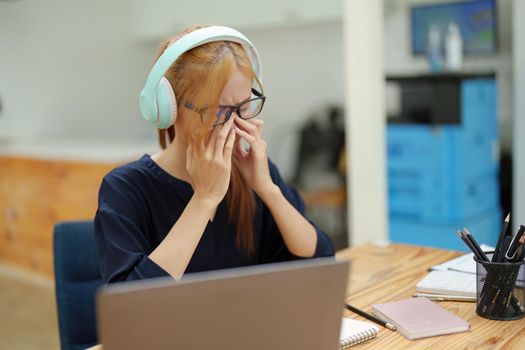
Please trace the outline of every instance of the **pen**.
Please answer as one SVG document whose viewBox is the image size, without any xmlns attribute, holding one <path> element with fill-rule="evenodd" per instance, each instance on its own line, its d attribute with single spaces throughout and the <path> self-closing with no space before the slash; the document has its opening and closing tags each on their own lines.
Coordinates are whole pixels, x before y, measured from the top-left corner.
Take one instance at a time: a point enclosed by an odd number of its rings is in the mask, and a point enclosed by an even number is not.
<svg viewBox="0 0 525 350">
<path fill-rule="evenodd" d="M 459 301 L 472 302 L 476 302 L 476 297 L 463 296 L 445 295 L 428 294 L 424 293 L 417 293 L 412 296 L 415 297 L 424 297 L 430 300 L 439 301 Z"/>
<path fill-rule="evenodd" d="M 378 318 L 373 315 L 363 311 L 355 307 L 350 305 L 347 303 L 345 303 L 345 307 L 349 310 L 363 317 L 380 325 L 393 331 L 396 331 L 396 327 L 390 323 L 384 321 Z"/>
<path fill-rule="evenodd" d="M 488 295 L 493 289 L 489 289 L 492 284 L 493 278 L 494 278 L 492 274 L 487 274 L 488 281 L 484 285 L 482 290 L 480 294 L 480 300 L 478 308 L 486 307 L 487 303 L 486 299 L 491 297 Z M 463 241 L 469 248 L 478 259 L 478 260 L 482 261 L 486 259 L 486 255 L 481 256 L 479 252 L 473 245 L 470 239 L 467 238 L 465 234 L 464 234 L 457 228 L 457 233 Z"/>
<path fill-rule="evenodd" d="M 491 261 L 495 262 L 497 261 L 503 240 L 508 228 L 508 226 L 510 219 L 510 212 L 506 217 L 504 221 L 500 235 L 498 239 L 494 254 Z"/>
<path fill-rule="evenodd" d="M 476 251 L 477 251 L 484 261 L 489 261 L 487 257 L 483 251 L 477 243 L 472 234 L 465 228 L 464 229 L 468 241 L 469 239 Z"/>
<path fill-rule="evenodd" d="M 504 235 L 500 237 L 501 241 L 499 246 L 499 250 L 495 252 L 496 256 L 494 257 L 496 258 L 495 262 L 504 262 L 505 260 L 505 254 L 508 249 L 513 237 L 512 229 L 508 229 L 510 225 L 507 225 L 507 229 Z"/>
<path fill-rule="evenodd" d="M 510 244 L 512 240 L 512 235 L 505 235 L 500 249 L 501 249 L 498 255 L 496 262 L 505 262 L 505 254 L 508 249 Z"/>
<path fill-rule="evenodd" d="M 473 253 L 479 260 L 483 260 L 483 258 L 482 257 L 474 247 L 471 242 L 471 241 L 466 238 L 462 232 L 458 229 L 457 228 L 457 233 L 463 241 Z"/>
</svg>

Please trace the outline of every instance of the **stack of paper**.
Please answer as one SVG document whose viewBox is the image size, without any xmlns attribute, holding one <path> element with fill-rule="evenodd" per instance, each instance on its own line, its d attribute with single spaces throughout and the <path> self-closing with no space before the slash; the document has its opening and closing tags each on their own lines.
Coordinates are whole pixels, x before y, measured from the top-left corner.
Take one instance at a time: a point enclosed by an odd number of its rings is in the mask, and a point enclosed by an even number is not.
<svg viewBox="0 0 525 350">
<path fill-rule="evenodd" d="M 435 300 L 476 301 L 476 264 L 473 258 L 473 254 L 469 253 L 461 256 L 431 268 L 431 272 L 416 285 L 416 291 L 422 293 L 429 293 L 427 294 L 416 294 L 416 296 L 423 296 Z M 487 251 L 495 250 L 494 248 L 483 244 L 481 246 L 482 250 Z"/>
<path fill-rule="evenodd" d="M 474 274 L 453 271 L 447 270 L 449 271 L 432 271 L 416 285 L 416 291 L 426 293 L 440 294 L 435 296 L 438 297 L 439 295 L 456 296 L 464 296 L 474 298 L 475 302 L 476 292 L 476 275 Z"/>
</svg>

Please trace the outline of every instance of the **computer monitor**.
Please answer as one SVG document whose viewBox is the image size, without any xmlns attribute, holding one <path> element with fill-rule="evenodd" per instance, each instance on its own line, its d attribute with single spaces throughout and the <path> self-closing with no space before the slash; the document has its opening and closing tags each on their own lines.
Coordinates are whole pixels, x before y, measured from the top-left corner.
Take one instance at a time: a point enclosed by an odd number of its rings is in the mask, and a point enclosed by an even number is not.
<svg viewBox="0 0 525 350">
<path fill-rule="evenodd" d="M 341 320 L 347 283 L 349 261 L 337 261 L 331 258 L 323 258 L 191 274 L 178 281 L 165 278 L 140 282 L 121 283 L 104 287 L 97 297 L 97 310 L 99 338 L 105 350 L 181 349 L 188 350 L 206 349 L 233 350 L 241 349 L 260 350 L 276 349 L 301 350 L 336 349 L 338 345 Z"/>
</svg>

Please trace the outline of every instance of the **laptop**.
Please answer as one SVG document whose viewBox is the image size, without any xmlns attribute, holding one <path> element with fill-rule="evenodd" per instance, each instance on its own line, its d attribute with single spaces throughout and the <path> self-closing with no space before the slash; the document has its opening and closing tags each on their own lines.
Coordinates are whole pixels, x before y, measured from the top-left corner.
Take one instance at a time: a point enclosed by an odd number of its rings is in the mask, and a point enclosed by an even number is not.
<svg viewBox="0 0 525 350">
<path fill-rule="evenodd" d="M 99 340 L 103 345 L 104 350 L 180 349 L 185 350 L 207 349 L 224 350 L 240 350 L 299 349 L 304 350 L 337 349 L 349 268 L 349 262 L 330 258 L 314 259 L 237 268 L 209 272 L 188 274 L 178 282 L 170 278 L 160 278 L 137 282 L 122 283 L 104 286 L 97 296 L 97 311 Z"/>
</svg>

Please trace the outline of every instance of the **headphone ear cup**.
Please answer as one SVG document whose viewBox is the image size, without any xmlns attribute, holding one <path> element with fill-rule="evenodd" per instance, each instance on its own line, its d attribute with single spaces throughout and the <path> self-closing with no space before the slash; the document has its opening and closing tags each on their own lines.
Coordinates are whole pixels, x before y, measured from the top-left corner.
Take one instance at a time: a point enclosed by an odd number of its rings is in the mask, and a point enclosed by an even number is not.
<svg viewBox="0 0 525 350">
<path fill-rule="evenodd" d="M 177 116 L 177 103 L 175 94 L 173 89 L 171 85 L 166 77 L 162 77 L 159 83 L 159 86 L 156 93 L 156 99 L 158 111 L 157 128 L 161 129 L 165 129 L 174 124 Z"/>
</svg>

